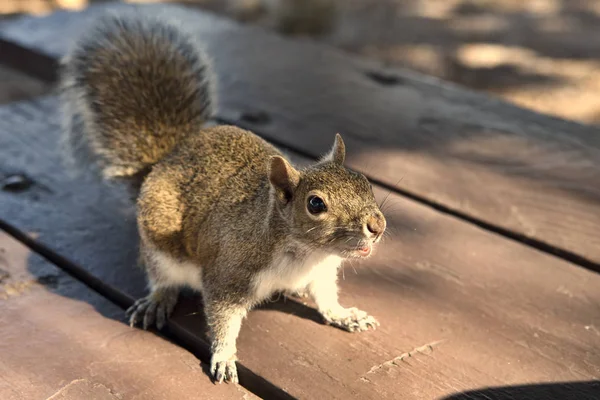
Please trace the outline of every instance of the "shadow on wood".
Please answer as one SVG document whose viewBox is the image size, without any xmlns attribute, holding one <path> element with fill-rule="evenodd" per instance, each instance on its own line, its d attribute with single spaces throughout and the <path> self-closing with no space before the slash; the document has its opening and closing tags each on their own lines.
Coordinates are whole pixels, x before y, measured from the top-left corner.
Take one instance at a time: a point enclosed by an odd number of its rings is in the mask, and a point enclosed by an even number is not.
<svg viewBox="0 0 600 400">
<path fill-rule="evenodd" d="M 596 400 L 600 399 L 600 381 L 586 381 L 584 382 L 573 382 L 555 383 L 537 384 L 514 386 L 496 387 L 464 392 L 449 396 L 441 400 Z"/>
</svg>

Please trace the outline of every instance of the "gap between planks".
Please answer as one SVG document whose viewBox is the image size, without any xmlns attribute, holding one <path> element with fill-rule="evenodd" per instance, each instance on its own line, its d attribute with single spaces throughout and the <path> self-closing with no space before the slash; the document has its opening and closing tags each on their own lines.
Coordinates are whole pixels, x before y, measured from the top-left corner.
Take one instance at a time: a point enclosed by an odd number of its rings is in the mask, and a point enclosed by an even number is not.
<svg viewBox="0 0 600 400">
<path fill-rule="evenodd" d="M 42 257 L 114 304 L 125 310 L 133 304 L 135 300 L 131 297 L 113 286 L 105 283 L 79 266 L 5 221 L 0 219 L 0 229 Z M 291 400 L 295 398 L 263 377 L 256 374 L 238 361 L 237 363 L 240 385 L 257 396 L 266 399 Z M 153 330 L 156 334 L 165 336 L 189 351 L 205 363 L 210 363 L 210 356 L 209 345 L 175 322 L 168 321 L 166 330 L 158 332 Z"/>
</svg>

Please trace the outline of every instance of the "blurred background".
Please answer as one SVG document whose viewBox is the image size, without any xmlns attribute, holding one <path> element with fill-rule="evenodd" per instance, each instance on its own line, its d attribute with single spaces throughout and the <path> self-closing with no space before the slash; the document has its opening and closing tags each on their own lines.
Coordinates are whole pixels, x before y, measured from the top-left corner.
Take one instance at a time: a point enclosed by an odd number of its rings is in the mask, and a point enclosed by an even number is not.
<svg viewBox="0 0 600 400">
<path fill-rule="evenodd" d="M 256 25 L 290 36 L 304 36 L 345 51 L 380 60 L 391 66 L 402 66 L 482 91 L 494 94 L 519 105 L 544 113 L 589 124 L 600 124 L 600 0 L 189 0 L 172 2 L 207 10 L 244 23 Z M 59 9 L 76 10 L 84 8 L 96 0 L 0 0 L 0 22 L 26 14 L 43 15 Z M 42 94 L 49 89 L 48 85 L 0 65 L 0 102 L 8 102 Z"/>
</svg>

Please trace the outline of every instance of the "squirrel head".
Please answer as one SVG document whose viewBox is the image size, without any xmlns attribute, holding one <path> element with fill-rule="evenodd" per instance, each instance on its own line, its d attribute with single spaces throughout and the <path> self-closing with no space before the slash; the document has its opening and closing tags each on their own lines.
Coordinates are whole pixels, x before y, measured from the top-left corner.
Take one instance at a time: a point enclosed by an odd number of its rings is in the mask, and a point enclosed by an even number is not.
<svg viewBox="0 0 600 400">
<path fill-rule="evenodd" d="M 344 167 L 345 147 L 341 135 L 337 134 L 331 151 L 316 164 L 302 170 L 297 170 L 281 156 L 272 156 L 269 172 L 269 179 L 275 195 L 275 207 L 287 222 L 291 233 L 294 239 L 308 246 L 346 258 L 367 257 L 372 253 L 373 246 L 381 239 L 386 227 L 386 220 L 375 200 L 371 185 L 364 175 Z"/>
</svg>

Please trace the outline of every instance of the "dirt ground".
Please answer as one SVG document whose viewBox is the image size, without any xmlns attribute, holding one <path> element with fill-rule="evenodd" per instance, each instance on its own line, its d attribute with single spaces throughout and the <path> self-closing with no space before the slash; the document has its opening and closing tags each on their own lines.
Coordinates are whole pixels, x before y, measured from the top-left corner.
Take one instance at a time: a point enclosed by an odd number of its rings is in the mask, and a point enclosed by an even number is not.
<svg viewBox="0 0 600 400">
<path fill-rule="evenodd" d="M 310 35 L 316 40 L 352 53 L 381 60 L 389 64 L 417 70 L 478 90 L 488 92 L 528 108 L 585 123 L 600 124 L 600 0 L 321 0 L 189 0 L 184 3 L 290 35 Z M 86 5 L 86 0 L 36 0 L 25 2 L 18 0 L 0 0 L 0 13 L 46 13 L 58 8 L 78 9 Z"/>
</svg>

